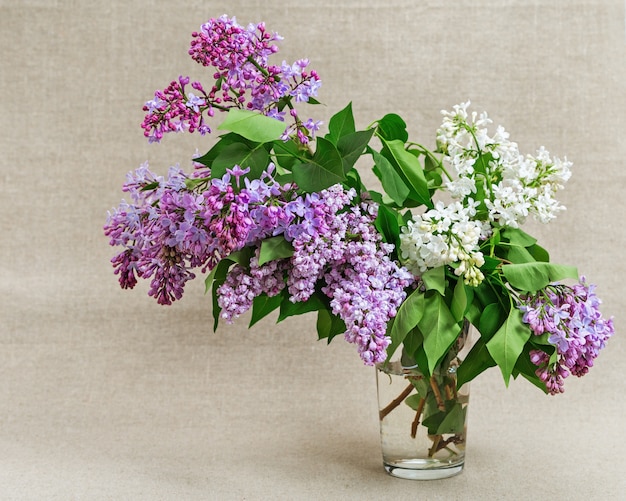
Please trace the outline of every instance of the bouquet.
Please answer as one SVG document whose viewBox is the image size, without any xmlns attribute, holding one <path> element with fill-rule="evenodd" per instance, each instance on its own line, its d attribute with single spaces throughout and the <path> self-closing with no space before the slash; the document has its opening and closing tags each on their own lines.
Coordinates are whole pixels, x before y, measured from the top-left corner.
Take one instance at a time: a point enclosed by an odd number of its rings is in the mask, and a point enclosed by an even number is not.
<svg viewBox="0 0 626 501">
<path fill-rule="evenodd" d="M 244 26 L 224 15 L 206 22 L 193 35 L 188 55 L 209 70 L 209 85 L 181 76 L 145 103 L 144 136 L 153 143 L 173 132 L 219 135 L 208 152 L 192 157 L 189 171 L 173 166 L 165 177 L 152 172 L 147 163 L 129 174 L 123 188 L 130 198 L 111 211 L 103 231 L 120 251 L 111 261 L 122 288 L 133 288 L 139 278 L 150 281 L 148 294 L 165 306 L 181 299 L 186 283 L 202 272 L 213 303 L 214 329 L 220 320 L 231 322 L 250 309 L 250 326 L 275 311 L 280 321 L 290 316 L 316 311 L 318 337 L 329 341 L 339 334 L 355 346 L 364 364 L 382 366 L 397 350 L 429 379 L 456 349 L 469 324 L 478 336 L 457 368 L 458 386 L 497 365 L 506 383 L 520 375 L 548 394 L 561 394 L 567 375 L 584 376 L 613 332 L 613 321 L 602 316 L 594 287 L 574 267 L 550 263 L 548 252 L 520 227 L 529 216 L 548 224 L 565 208 L 555 198 L 570 176 L 571 162 L 554 157 L 542 147 L 534 155 L 523 155 L 502 126 L 493 129 L 488 114 L 471 111 L 469 101 L 445 111 L 432 150 L 409 140 L 406 123 L 398 114 L 388 114 L 357 131 L 351 103 L 332 117 L 323 136 L 321 122 L 301 113 L 315 106 L 322 81 L 306 60 L 274 62 L 281 37 L 261 24 Z M 372 167 L 382 191 L 366 188 L 355 165 L 360 158 Z M 430 391 L 415 382 L 418 395 Z"/>
</svg>

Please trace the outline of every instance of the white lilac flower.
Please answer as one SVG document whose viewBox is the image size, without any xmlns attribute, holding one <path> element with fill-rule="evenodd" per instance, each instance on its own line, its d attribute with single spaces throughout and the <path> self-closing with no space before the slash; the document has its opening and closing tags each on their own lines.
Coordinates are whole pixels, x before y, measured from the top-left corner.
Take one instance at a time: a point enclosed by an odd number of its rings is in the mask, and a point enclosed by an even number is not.
<svg viewBox="0 0 626 501">
<path fill-rule="evenodd" d="M 471 195 L 476 193 L 476 183 L 474 177 L 464 176 L 451 181 L 446 183 L 446 188 L 453 198 L 458 199 L 463 199 Z"/>
<path fill-rule="evenodd" d="M 527 190 L 517 179 L 508 179 L 502 181 L 496 185 L 492 185 L 492 199 L 485 200 L 486 207 L 489 211 L 489 216 L 490 220 L 497 223 L 502 226 L 508 226 L 514 228 L 518 228 L 520 222 L 524 221 L 528 215 L 531 205 L 529 198 L 532 197 L 532 190 Z"/>
<path fill-rule="evenodd" d="M 521 154 L 517 144 L 509 140 L 509 134 L 502 126 L 498 126 L 494 134 L 490 135 L 486 126 L 492 122 L 485 113 L 468 113 L 469 101 L 453 107 L 453 111 L 443 111 L 443 121 L 437 132 L 437 141 L 444 154 L 444 161 L 450 165 L 457 178 L 446 182 L 446 187 L 453 198 L 466 204 L 468 199 L 478 193 L 485 193 L 484 205 L 490 223 L 500 226 L 517 228 L 531 214 L 538 220 L 545 223 L 555 218 L 557 213 L 565 209 L 554 197 L 570 177 L 571 162 L 551 157 L 545 148 L 540 148 L 535 156 Z"/>
<path fill-rule="evenodd" d="M 421 215 L 417 215 L 402 228 L 400 238 L 400 252 L 403 263 L 413 274 L 418 275 L 432 268 L 454 263 L 459 263 L 455 270 L 457 276 L 463 275 L 465 282 L 471 285 L 478 285 L 484 277 L 479 268 L 484 264 L 484 258 L 479 248 L 479 243 L 484 232 L 483 223 L 474 219 L 476 203 L 469 199 L 469 206 L 465 207 L 459 202 L 454 202 L 446 207 L 442 202 L 438 202 L 434 208 Z"/>
</svg>

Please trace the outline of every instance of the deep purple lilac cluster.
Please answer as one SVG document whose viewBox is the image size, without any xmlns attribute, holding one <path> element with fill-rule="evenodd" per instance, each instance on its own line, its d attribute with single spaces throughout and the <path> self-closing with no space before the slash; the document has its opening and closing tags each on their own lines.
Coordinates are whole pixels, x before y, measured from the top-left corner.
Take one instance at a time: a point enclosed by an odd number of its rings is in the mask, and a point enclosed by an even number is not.
<svg viewBox="0 0 626 501">
<path fill-rule="evenodd" d="M 289 227 L 283 229 L 285 237 L 290 240 L 294 248 L 293 257 L 258 265 L 259 250 L 251 261 L 249 269 L 236 265 L 218 290 L 218 303 L 222 309 L 222 318 L 229 322 L 252 307 L 254 298 L 263 293 L 270 297 L 280 293 L 286 286 L 291 302 L 307 301 L 322 283 L 321 290 L 330 300 L 332 313 L 342 319 L 346 325 L 345 340 L 356 345 L 362 359 L 368 365 L 383 362 L 386 357 L 386 349 L 390 342 L 386 334 L 386 327 L 389 320 L 395 316 L 398 308 L 406 296 L 405 290 L 414 280 L 413 276 L 389 258 L 394 246 L 383 243 L 373 224 L 376 217 L 377 205 L 371 202 L 343 210 L 355 194 L 351 191 L 347 192 L 338 184 L 329 189 L 296 201 L 300 209 Z"/>
<path fill-rule="evenodd" d="M 283 109 L 288 100 L 307 102 L 316 95 L 321 83 L 318 75 L 314 70 L 308 71 L 309 60 L 301 59 L 290 65 L 284 61 L 280 66 L 269 64 L 269 56 L 278 52 L 278 47 L 273 43 L 282 39 L 278 34 L 267 32 L 264 23 L 244 27 L 239 25 L 234 18 L 223 17 L 211 19 L 200 27 L 200 31 L 191 33 L 193 37 L 189 51 L 191 58 L 203 66 L 215 68 L 212 87 L 206 91 L 198 80 L 191 83 L 192 90 L 185 90 L 191 79 L 182 76 L 163 90 L 156 90 L 153 99 L 147 102 L 143 108 L 147 113 L 142 124 L 144 134 L 151 142 L 160 141 L 165 133 L 184 131 L 206 133 L 212 132 L 204 116 L 212 117 L 216 110 L 225 111 L 231 108 L 256 110 L 280 120 L 286 119 Z M 302 143 L 308 142 L 308 138 L 313 136 L 319 123 L 312 120 L 301 121 L 294 107 L 290 104 L 290 114 L 295 124 L 286 129 L 291 133 L 293 128 Z"/>
<path fill-rule="evenodd" d="M 272 178 L 273 164 L 257 181 L 245 182 L 245 187 L 240 188 L 242 174 L 248 172 L 236 166 L 228 171 L 221 179 L 194 178 L 194 189 L 187 188 L 188 177 L 179 169 L 171 169 L 167 179 L 155 176 L 145 164 L 130 175 L 123 189 L 131 195 L 132 203 L 122 202 L 119 207 L 110 213 L 104 230 L 112 246 L 121 246 L 126 249 L 112 259 L 122 288 L 134 288 L 138 278 L 152 278 L 150 293 L 161 304 L 168 304 L 181 298 L 185 283 L 194 277 L 193 268 L 202 267 L 204 271 L 212 269 L 222 258 L 252 242 L 265 237 L 273 231 L 270 206 L 295 197 L 295 187 L 289 184 L 281 185 Z"/>
<path fill-rule="evenodd" d="M 588 372 L 599 352 L 614 332 L 613 321 L 602 317 L 599 307 L 601 302 L 595 293 L 595 286 L 586 284 L 584 277 L 580 277 L 580 283 L 570 286 L 558 284 L 549 286 L 545 289 L 523 299 L 519 308 L 523 313 L 523 321 L 528 323 L 533 333 L 538 336 L 548 333 L 548 342 L 555 346 L 556 356 L 551 358 L 548 354 L 540 350 L 530 351 L 531 362 L 539 367 L 535 373 L 545 384 L 550 394 L 563 393 L 564 378 L 571 374 L 580 377 Z"/>
</svg>

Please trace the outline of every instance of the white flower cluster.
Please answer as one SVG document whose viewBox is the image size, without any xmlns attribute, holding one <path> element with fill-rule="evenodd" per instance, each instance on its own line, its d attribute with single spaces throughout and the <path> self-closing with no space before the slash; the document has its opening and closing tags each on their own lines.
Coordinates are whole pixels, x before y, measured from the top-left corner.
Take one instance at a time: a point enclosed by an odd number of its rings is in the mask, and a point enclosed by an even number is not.
<svg viewBox="0 0 626 501">
<path fill-rule="evenodd" d="M 479 249 L 479 241 L 484 237 L 485 229 L 483 223 L 475 219 L 477 203 L 469 199 L 466 207 L 458 201 L 446 206 L 441 202 L 437 202 L 434 209 L 429 210 L 425 214 L 416 216 L 403 227 L 400 236 L 400 251 L 403 263 L 413 274 L 419 275 L 428 269 L 448 264 L 459 263 L 455 270 L 457 276 L 463 275 L 465 283 L 476 286 L 485 278 L 479 268 L 484 264 L 483 254 Z"/>
<path fill-rule="evenodd" d="M 454 169 L 458 178 L 447 183 L 446 187 L 454 198 L 463 200 L 478 193 L 484 193 L 484 201 L 490 221 L 499 226 L 519 227 L 530 213 L 541 222 L 548 222 L 556 217 L 557 213 L 565 209 L 554 197 L 570 177 L 571 162 L 550 157 L 548 151 L 541 147 L 535 156 L 521 154 L 516 143 L 509 140 L 509 135 L 501 125 L 491 137 L 486 126 L 492 122 L 485 113 L 468 115 L 469 101 L 453 107 L 451 112 L 443 111 L 444 118 L 437 134 L 438 143 L 445 153 L 445 159 Z"/>
<path fill-rule="evenodd" d="M 542 146 L 535 156 L 521 154 L 517 144 L 509 140 L 509 133 L 501 126 L 497 127 L 494 134 L 490 136 L 487 126 L 492 123 L 485 112 L 468 114 L 469 101 L 453 107 L 453 111 L 442 111 L 443 121 L 437 132 L 438 145 L 444 153 L 444 161 L 451 166 L 457 177 L 446 182 L 446 189 L 456 201 L 447 206 L 440 202 L 425 214 L 415 216 L 401 232 L 401 256 L 406 267 L 417 275 L 431 268 L 454 263 L 455 275 L 464 277 L 465 283 L 476 286 L 485 278 L 479 269 L 485 263 L 479 244 L 490 235 L 493 227 L 518 227 L 531 214 L 543 223 L 554 219 L 557 213 L 565 209 L 554 197 L 570 176 L 570 162 L 551 157 Z"/>
</svg>

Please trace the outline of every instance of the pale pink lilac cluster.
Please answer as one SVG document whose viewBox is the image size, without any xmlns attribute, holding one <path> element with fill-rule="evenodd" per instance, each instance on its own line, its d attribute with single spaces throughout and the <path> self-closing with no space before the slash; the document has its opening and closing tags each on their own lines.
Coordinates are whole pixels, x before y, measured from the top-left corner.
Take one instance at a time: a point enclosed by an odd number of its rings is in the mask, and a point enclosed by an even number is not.
<svg viewBox="0 0 626 501">
<path fill-rule="evenodd" d="M 288 260 L 272 260 L 262 265 L 258 265 L 259 249 L 256 249 L 255 254 L 250 260 L 248 269 L 236 263 L 230 270 L 224 282 L 217 290 L 217 298 L 218 304 L 221 309 L 221 317 L 230 324 L 234 319 L 247 312 L 252 306 L 254 299 L 262 294 L 272 297 L 280 293 L 285 287 L 284 275 Z"/>
<path fill-rule="evenodd" d="M 377 208 L 374 204 L 367 204 L 360 210 L 354 207 L 339 223 L 341 227 L 343 257 L 334 263 L 324 276 L 326 286 L 321 289 L 331 300 L 330 304 L 334 314 L 342 318 L 347 328 L 345 337 L 348 342 L 356 344 L 361 357 L 365 364 L 370 365 L 383 362 L 386 358 L 386 349 L 390 343 L 390 338 L 385 335 L 387 323 L 396 316 L 397 310 L 406 297 L 405 289 L 414 282 L 413 276 L 404 268 L 399 267 L 390 257 L 395 246 L 383 243 L 373 224 Z"/>
<path fill-rule="evenodd" d="M 548 392 L 553 395 L 564 392 L 564 379 L 570 374 L 580 377 L 586 374 L 600 351 L 614 332 L 613 319 L 604 319 L 599 309 L 601 301 L 595 293 L 595 286 L 586 283 L 582 276 L 580 282 L 572 286 L 558 284 L 549 286 L 544 290 L 523 298 L 519 307 L 523 314 L 523 321 L 529 325 L 533 333 L 538 336 L 548 334 L 547 341 L 555 347 L 555 353 L 553 357 L 541 350 L 531 350 L 530 357 L 532 363 L 538 367 L 536 374 L 546 385 Z"/>
<path fill-rule="evenodd" d="M 395 316 L 398 308 L 406 296 L 405 290 L 414 280 L 410 273 L 390 259 L 393 245 L 383 243 L 374 225 L 378 206 L 371 202 L 364 202 L 359 206 L 346 207 L 355 194 L 351 191 L 346 192 L 339 184 L 317 194 L 309 195 L 299 216 L 284 233 L 285 237 L 296 235 L 291 241 L 294 248 L 293 256 L 258 266 L 258 251 L 251 261 L 249 270 L 236 264 L 218 291 L 218 303 L 222 309 L 222 318 L 230 322 L 253 306 L 254 298 L 263 293 L 271 297 L 286 288 L 292 302 L 308 301 L 318 288 L 330 299 L 332 313 L 342 319 L 346 326 L 345 339 L 356 346 L 364 363 L 370 365 L 384 361 L 390 340 L 386 335 L 386 327 L 389 320 Z"/>
<path fill-rule="evenodd" d="M 233 108 L 256 110 L 284 122 L 286 114 L 283 108 L 288 107 L 294 124 L 286 128 L 286 136 L 294 132 L 302 143 L 307 143 L 319 127 L 320 122 L 310 119 L 302 121 L 292 103 L 307 102 L 316 95 L 322 81 L 314 70 L 308 70 L 309 59 L 301 59 L 292 64 L 283 61 L 281 65 L 271 65 L 268 58 L 279 51 L 275 43 L 282 39 L 278 34 L 268 32 L 264 24 L 240 26 L 234 18 L 222 17 L 205 22 L 198 32 L 193 32 L 189 54 L 193 60 L 206 67 L 214 67 L 213 84 L 206 90 L 199 81 L 190 82 L 189 77 L 180 77 L 163 90 L 157 90 L 151 100 L 145 103 L 144 109 L 147 113 L 142 124 L 145 136 L 152 142 L 159 142 L 167 132 L 198 131 L 203 134 L 212 132 L 206 118 L 214 116 L 215 110 L 224 111 Z"/>
</svg>

